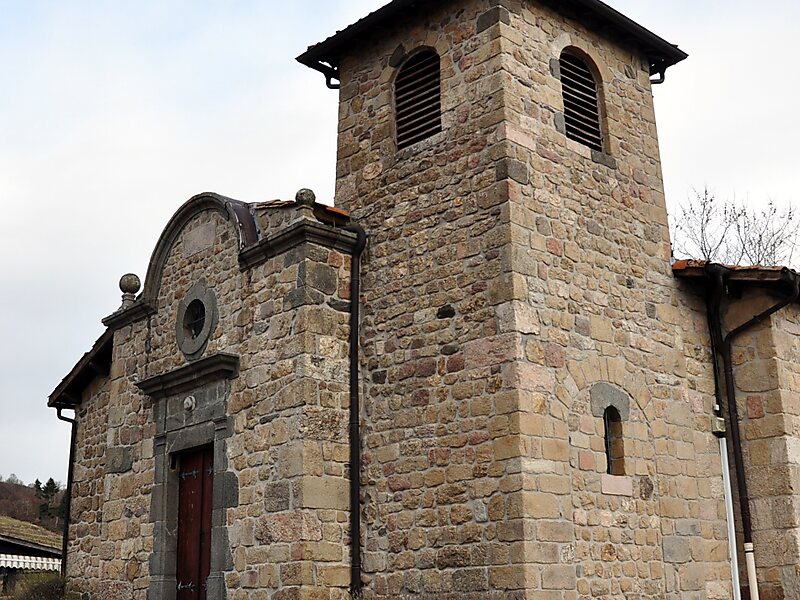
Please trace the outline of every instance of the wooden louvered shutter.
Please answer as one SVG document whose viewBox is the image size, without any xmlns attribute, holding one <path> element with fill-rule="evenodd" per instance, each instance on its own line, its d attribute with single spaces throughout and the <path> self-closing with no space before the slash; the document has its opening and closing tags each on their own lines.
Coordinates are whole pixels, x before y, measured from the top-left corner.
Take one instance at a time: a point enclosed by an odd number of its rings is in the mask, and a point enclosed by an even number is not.
<svg viewBox="0 0 800 600">
<path fill-rule="evenodd" d="M 395 87 L 396 130 L 398 148 L 402 149 L 442 131 L 441 116 L 441 93 L 440 58 L 434 51 L 426 50 L 411 57 L 402 67 L 396 78 Z"/>
<path fill-rule="evenodd" d="M 565 113 L 566 136 L 597 151 L 602 151 L 603 147 L 598 95 L 598 87 L 593 73 L 582 59 L 569 53 L 563 53 L 560 59 L 560 70 Z"/>
</svg>

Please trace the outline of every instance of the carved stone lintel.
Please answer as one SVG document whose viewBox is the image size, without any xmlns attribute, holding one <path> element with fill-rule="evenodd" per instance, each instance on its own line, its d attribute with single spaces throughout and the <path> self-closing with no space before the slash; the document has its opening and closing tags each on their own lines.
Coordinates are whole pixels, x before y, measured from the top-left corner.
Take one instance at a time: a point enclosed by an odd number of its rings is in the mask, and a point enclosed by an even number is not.
<svg viewBox="0 0 800 600">
<path fill-rule="evenodd" d="M 192 363 L 169 372 L 151 377 L 136 384 L 144 393 L 156 399 L 160 399 L 166 397 L 189 391 L 215 381 L 237 378 L 239 371 L 239 356 L 223 353 L 218 353 Z"/>
</svg>

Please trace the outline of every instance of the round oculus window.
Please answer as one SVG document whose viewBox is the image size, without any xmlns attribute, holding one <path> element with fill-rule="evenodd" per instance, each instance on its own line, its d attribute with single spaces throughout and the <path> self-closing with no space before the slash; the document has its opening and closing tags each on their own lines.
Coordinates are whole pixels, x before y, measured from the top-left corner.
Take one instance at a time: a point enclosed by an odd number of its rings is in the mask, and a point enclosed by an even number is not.
<svg viewBox="0 0 800 600">
<path fill-rule="evenodd" d="M 206 317 L 206 313 L 205 306 L 201 300 L 195 299 L 190 302 L 184 314 L 183 321 L 183 327 L 185 336 L 195 339 L 200 336 L 204 328 Z"/>
<path fill-rule="evenodd" d="M 180 303 L 176 323 L 176 337 L 179 348 L 190 361 L 201 357 L 206 347 L 218 319 L 215 295 L 212 290 L 207 288 L 203 280 L 194 284 Z"/>
</svg>

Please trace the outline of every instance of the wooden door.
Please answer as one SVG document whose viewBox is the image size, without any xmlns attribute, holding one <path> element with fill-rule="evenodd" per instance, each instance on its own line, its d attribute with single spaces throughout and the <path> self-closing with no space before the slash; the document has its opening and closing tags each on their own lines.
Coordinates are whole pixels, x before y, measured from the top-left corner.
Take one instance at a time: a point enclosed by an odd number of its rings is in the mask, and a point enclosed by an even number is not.
<svg viewBox="0 0 800 600">
<path fill-rule="evenodd" d="M 206 600 L 206 582 L 210 572 L 210 559 L 213 471 L 213 448 L 206 448 L 185 454 L 180 457 L 180 467 L 177 560 L 177 600 Z"/>
</svg>

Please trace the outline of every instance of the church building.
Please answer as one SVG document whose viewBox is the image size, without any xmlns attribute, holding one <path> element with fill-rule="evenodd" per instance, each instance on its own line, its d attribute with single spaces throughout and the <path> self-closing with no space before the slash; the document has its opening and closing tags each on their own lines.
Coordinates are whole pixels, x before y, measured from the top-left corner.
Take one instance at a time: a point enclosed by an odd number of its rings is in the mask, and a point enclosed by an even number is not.
<svg viewBox="0 0 800 600">
<path fill-rule="evenodd" d="M 302 189 L 294 200 L 250 204 L 207 192 L 179 207 L 156 244 L 145 278 L 122 277 L 122 306 L 103 320 L 106 332 L 50 395 L 49 403 L 73 428 L 65 567 L 68 589 L 81 599 L 150 600 L 567 600 L 610 599 L 659 600 L 800 599 L 800 276 L 789 269 L 727 266 L 672 259 L 652 92 L 687 54 L 598 0 L 396 0 L 303 53 L 298 62 L 321 73 L 320 83 L 338 91 L 339 113 L 335 203 L 330 207 Z"/>
</svg>

